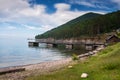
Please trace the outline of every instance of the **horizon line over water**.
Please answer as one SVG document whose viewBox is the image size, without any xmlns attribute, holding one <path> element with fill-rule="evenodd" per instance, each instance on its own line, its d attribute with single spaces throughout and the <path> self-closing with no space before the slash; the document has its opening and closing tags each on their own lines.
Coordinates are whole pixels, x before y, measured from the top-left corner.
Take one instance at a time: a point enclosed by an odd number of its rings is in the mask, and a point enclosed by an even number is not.
<svg viewBox="0 0 120 80">
<path fill-rule="evenodd" d="M 40 44 L 40 46 L 35 48 L 36 47 L 28 47 L 28 43 L 27 38 L 9 38 L 3 37 L 5 38 L 0 38 L 0 68 L 14 66 L 20 66 L 29 64 L 33 64 L 42 62 L 51 61 L 63 59 L 72 56 L 69 54 L 65 53 L 62 51 L 58 49 L 52 48 L 46 48 L 45 44 Z"/>
</svg>

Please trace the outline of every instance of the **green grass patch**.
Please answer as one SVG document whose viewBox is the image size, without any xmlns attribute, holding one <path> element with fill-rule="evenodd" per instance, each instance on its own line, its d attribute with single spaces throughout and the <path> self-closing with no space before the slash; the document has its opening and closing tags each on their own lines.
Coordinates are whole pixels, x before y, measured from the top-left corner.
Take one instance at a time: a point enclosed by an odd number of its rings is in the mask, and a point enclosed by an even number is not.
<svg viewBox="0 0 120 80">
<path fill-rule="evenodd" d="M 88 59 L 84 61 L 81 61 L 74 65 L 73 64 L 73 68 L 70 68 L 70 69 L 66 67 L 66 68 L 50 74 L 43 75 L 33 76 L 26 78 L 26 80 L 119 80 L 120 78 L 120 43 L 116 44 L 112 46 L 110 46 L 98 53 L 98 56 L 95 56 L 91 57 Z M 80 77 L 82 73 L 85 73 L 83 72 L 88 73 L 89 76 L 87 77 L 89 78 L 83 79 Z"/>
<path fill-rule="evenodd" d="M 75 54 L 72 55 L 72 60 L 75 60 L 73 61 L 78 60 L 79 60 L 79 57 Z"/>
</svg>

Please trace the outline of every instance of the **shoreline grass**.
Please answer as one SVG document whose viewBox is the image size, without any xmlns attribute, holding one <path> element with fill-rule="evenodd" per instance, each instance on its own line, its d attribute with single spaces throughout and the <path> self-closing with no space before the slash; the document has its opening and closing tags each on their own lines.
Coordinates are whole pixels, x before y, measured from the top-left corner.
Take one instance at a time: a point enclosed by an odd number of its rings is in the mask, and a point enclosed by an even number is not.
<svg viewBox="0 0 120 80">
<path fill-rule="evenodd" d="M 119 61 L 120 57 L 120 43 L 118 43 L 112 46 L 109 46 L 103 50 L 99 52 L 97 56 L 93 56 L 83 61 L 80 61 L 71 68 L 67 68 L 67 66 L 65 69 L 59 70 L 55 72 L 53 72 L 50 74 L 43 75 L 39 75 L 35 76 L 27 77 L 26 80 L 119 80 L 120 78 L 120 59 Z M 88 73 L 88 78 L 83 79 L 80 77 L 82 73 L 85 73 L 83 72 Z"/>
</svg>

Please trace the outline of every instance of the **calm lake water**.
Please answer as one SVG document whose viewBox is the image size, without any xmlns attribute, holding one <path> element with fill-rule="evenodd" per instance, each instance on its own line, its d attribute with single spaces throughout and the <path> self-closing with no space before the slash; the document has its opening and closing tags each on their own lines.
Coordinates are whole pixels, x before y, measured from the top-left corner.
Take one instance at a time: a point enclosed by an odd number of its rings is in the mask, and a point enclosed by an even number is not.
<svg viewBox="0 0 120 80">
<path fill-rule="evenodd" d="M 28 43 L 27 39 L 16 39 L 8 38 L 10 39 L 4 38 L 0 38 L 0 68 L 12 66 L 24 65 L 28 64 L 32 64 L 48 61 L 50 61 L 63 59 L 71 56 L 71 53 L 74 53 L 74 51 L 71 52 L 71 51 L 56 49 L 58 48 L 46 48 L 46 45 L 44 44 L 40 44 L 40 46 L 38 47 L 28 47 Z"/>
</svg>

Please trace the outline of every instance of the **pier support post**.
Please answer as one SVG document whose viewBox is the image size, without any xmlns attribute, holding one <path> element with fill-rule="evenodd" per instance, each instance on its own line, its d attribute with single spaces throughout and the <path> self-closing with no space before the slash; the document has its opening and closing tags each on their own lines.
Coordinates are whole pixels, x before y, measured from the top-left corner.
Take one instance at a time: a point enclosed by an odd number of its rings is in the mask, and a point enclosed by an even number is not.
<svg viewBox="0 0 120 80">
<path fill-rule="evenodd" d="M 58 47 L 58 44 L 53 44 L 53 46 L 54 48 Z"/>
<path fill-rule="evenodd" d="M 52 44 L 48 44 L 47 42 L 47 47 L 49 48 L 54 46 Z"/>
<path fill-rule="evenodd" d="M 39 45 L 39 43 L 37 42 L 28 42 L 28 46 L 33 47 L 38 47 Z"/>
<path fill-rule="evenodd" d="M 47 47 L 52 47 L 50 48 L 54 47 L 54 48 L 58 46 L 58 44 L 51 44 L 47 43 Z"/>
<path fill-rule="evenodd" d="M 85 45 L 86 50 L 93 50 L 93 45 Z"/>
<path fill-rule="evenodd" d="M 65 45 L 66 49 L 73 49 L 73 44 L 67 44 Z"/>
</svg>

